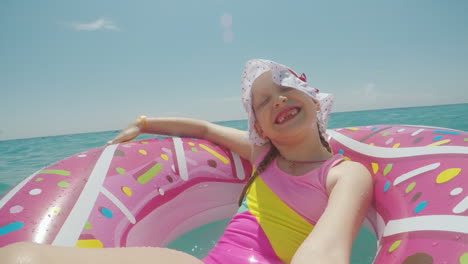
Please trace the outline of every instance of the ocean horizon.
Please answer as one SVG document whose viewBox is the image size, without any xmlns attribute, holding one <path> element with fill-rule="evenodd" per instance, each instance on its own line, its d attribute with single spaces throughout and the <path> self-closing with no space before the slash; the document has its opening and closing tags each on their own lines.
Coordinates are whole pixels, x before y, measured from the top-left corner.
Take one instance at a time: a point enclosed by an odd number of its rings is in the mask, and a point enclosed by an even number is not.
<svg viewBox="0 0 468 264">
<path fill-rule="evenodd" d="M 468 105 L 468 103 L 456 103 L 454 104 L 433 105 L 421 106 L 412 106 L 402 107 L 390 108 L 368 109 L 359 110 L 341 111 L 335 111 L 331 113 L 331 118 L 337 115 L 348 113 L 371 112 L 382 111 L 401 110 L 417 108 L 421 109 L 424 108 L 442 107 L 451 106 L 464 105 Z M 98 133 L 106 133 L 119 131 L 124 128 L 118 129 L 103 130 L 95 131 L 86 131 L 73 133 L 63 134 L 48 135 L 38 136 L 34 136 L 21 138 L 3 139 L 5 140 L 0 139 L 0 142 L 5 141 L 17 140 L 28 139 L 40 138 L 49 137 L 55 137 L 75 135 L 85 134 Z M 227 120 L 209 121 L 214 123 L 221 124 L 228 122 L 239 122 L 246 121 L 246 119 L 234 119 L 232 120 Z M 330 123 L 328 128 L 333 128 L 335 127 L 330 127 Z M 127 121 L 130 123 L 132 120 Z"/>
</svg>

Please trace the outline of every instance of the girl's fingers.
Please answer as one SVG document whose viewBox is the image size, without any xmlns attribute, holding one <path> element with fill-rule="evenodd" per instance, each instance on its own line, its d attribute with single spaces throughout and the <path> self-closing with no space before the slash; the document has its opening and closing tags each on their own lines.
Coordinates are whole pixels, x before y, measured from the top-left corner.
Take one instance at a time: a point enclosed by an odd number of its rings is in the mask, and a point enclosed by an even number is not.
<svg viewBox="0 0 468 264">
<path fill-rule="evenodd" d="M 135 127 L 131 127 L 129 128 L 128 128 L 123 131 L 113 139 L 110 141 L 108 141 L 106 145 L 116 144 L 128 141 L 133 139 L 138 136 L 139 132 L 138 129 L 133 128 Z"/>
</svg>

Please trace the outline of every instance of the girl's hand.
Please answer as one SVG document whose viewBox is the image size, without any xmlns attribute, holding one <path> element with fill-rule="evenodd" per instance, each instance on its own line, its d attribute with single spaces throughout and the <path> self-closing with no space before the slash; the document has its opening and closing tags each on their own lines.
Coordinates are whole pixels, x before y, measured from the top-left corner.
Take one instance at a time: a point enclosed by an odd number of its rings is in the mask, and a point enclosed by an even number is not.
<svg viewBox="0 0 468 264">
<path fill-rule="evenodd" d="M 139 116 L 138 118 L 131 123 L 123 130 L 113 139 L 107 142 L 106 145 L 116 144 L 129 141 L 135 138 L 140 134 L 141 134 L 146 122 L 146 117 L 144 116 Z"/>
</svg>

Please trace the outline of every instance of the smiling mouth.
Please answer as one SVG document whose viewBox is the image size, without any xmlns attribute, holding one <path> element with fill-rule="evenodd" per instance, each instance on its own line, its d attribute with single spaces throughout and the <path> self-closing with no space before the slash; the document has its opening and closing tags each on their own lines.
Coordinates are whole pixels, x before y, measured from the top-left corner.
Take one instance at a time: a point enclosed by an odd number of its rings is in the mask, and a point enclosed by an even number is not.
<svg viewBox="0 0 468 264">
<path fill-rule="evenodd" d="M 282 124 L 292 119 L 300 112 L 300 108 L 296 107 L 290 109 L 280 112 L 280 113 L 275 120 L 275 124 Z"/>
</svg>

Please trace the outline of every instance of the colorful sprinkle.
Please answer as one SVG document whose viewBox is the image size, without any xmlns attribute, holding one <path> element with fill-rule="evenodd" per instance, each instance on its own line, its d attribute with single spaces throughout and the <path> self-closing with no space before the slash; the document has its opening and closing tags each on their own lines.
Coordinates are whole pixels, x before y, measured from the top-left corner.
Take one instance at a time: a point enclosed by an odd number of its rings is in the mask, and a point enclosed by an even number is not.
<svg viewBox="0 0 468 264">
<path fill-rule="evenodd" d="M 173 178 L 169 175 L 167 175 L 166 178 L 171 184 L 173 182 Z"/>
<path fill-rule="evenodd" d="M 44 170 L 42 171 L 41 171 L 37 174 L 52 174 L 64 176 L 69 176 L 71 173 L 69 171 L 61 170 Z"/>
<path fill-rule="evenodd" d="M 161 188 L 157 191 L 159 191 L 160 195 L 164 195 L 165 193 L 164 189 Z"/>
<path fill-rule="evenodd" d="M 51 207 L 48 209 L 48 213 L 52 215 L 58 215 L 61 209 L 60 207 L 54 206 L 55 207 Z"/>
<path fill-rule="evenodd" d="M 129 197 L 133 196 L 132 195 L 132 191 L 131 188 L 125 186 L 124 185 L 121 189 L 123 193 Z"/>
<path fill-rule="evenodd" d="M 370 130 L 374 130 L 378 129 L 378 127 L 374 127 Z"/>
<path fill-rule="evenodd" d="M 395 186 L 401 183 L 414 177 L 423 173 L 437 169 L 440 165 L 440 163 L 433 163 L 413 170 L 403 174 L 395 178 L 394 182 L 394 186 Z"/>
<path fill-rule="evenodd" d="M 188 145 L 193 146 L 194 146 L 196 145 L 192 142 L 188 142 Z"/>
<path fill-rule="evenodd" d="M 417 192 L 412 198 L 410 201 L 410 202 L 414 202 L 419 199 L 419 197 L 423 194 L 421 192 Z"/>
<path fill-rule="evenodd" d="M 147 155 L 147 152 L 144 150 L 140 149 L 138 152 L 143 155 Z"/>
<path fill-rule="evenodd" d="M 40 182 L 43 181 L 43 178 L 39 178 L 35 179 L 36 182 Z"/>
<path fill-rule="evenodd" d="M 398 240 L 396 241 L 392 244 L 388 250 L 388 252 L 392 252 L 399 247 L 402 241 L 403 240 Z"/>
<path fill-rule="evenodd" d="M 418 143 L 422 140 L 423 140 L 423 137 L 420 137 L 416 138 L 413 142 L 413 144 L 417 144 Z"/>
<path fill-rule="evenodd" d="M 398 148 L 400 145 L 400 143 L 397 143 L 393 145 L 392 148 Z"/>
<path fill-rule="evenodd" d="M 354 127 L 347 127 L 344 129 L 355 131 L 356 131 L 360 128 Z"/>
<path fill-rule="evenodd" d="M 344 153 L 343 149 L 340 149 L 338 152 L 338 154 L 342 155 Z"/>
<path fill-rule="evenodd" d="M 390 187 L 390 181 L 387 181 L 384 186 L 384 192 L 387 192 Z"/>
<path fill-rule="evenodd" d="M 464 253 L 464 254 L 460 256 L 459 260 L 459 264 L 468 264 L 468 252 Z"/>
<path fill-rule="evenodd" d="M 125 156 L 125 152 L 124 152 L 120 150 L 116 150 L 114 153 L 114 156 Z"/>
<path fill-rule="evenodd" d="M 161 171 L 163 167 L 160 163 L 157 163 L 141 175 L 137 177 L 137 181 L 141 184 L 145 184 L 151 180 L 153 178 Z"/>
<path fill-rule="evenodd" d="M 383 135 L 381 136 L 385 137 L 389 135 L 391 133 L 387 132 L 385 132 L 381 134 Z"/>
<path fill-rule="evenodd" d="M 58 186 L 62 188 L 68 188 L 69 187 L 69 183 L 64 181 L 61 181 L 57 183 L 57 187 Z"/>
<path fill-rule="evenodd" d="M 451 168 L 443 171 L 438 175 L 436 179 L 436 183 L 444 183 L 449 181 L 458 176 L 461 171 L 461 169 L 459 168 Z"/>
<path fill-rule="evenodd" d="M 144 141 L 142 141 L 141 144 L 148 144 L 150 142 Z"/>
<path fill-rule="evenodd" d="M 22 228 L 25 225 L 21 222 L 14 222 L 0 227 L 0 236 L 2 236 L 9 233 L 16 231 Z"/>
<path fill-rule="evenodd" d="M 169 159 L 167 155 L 163 154 L 160 155 L 160 156 L 162 159 L 167 161 Z"/>
<path fill-rule="evenodd" d="M 216 168 L 217 166 L 217 165 L 216 161 L 212 160 L 208 160 L 207 163 L 210 167 Z"/>
<path fill-rule="evenodd" d="M 401 133 L 401 132 L 405 131 L 405 128 L 400 128 L 402 129 L 397 130 L 397 133 Z"/>
<path fill-rule="evenodd" d="M 34 189 L 30 190 L 29 194 L 32 195 L 37 195 L 41 193 L 43 191 L 40 189 Z"/>
<path fill-rule="evenodd" d="M 217 158 L 222 162 L 225 164 L 229 164 L 229 160 L 220 154 L 203 144 L 199 144 L 199 146 Z"/>
<path fill-rule="evenodd" d="M 159 141 L 164 141 L 164 138 L 158 138 Z"/>
<path fill-rule="evenodd" d="M 385 143 L 385 145 L 387 145 L 393 142 L 394 138 L 392 138 L 388 139 Z"/>
<path fill-rule="evenodd" d="M 446 134 L 457 135 L 461 134 L 459 132 L 449 131 L 431 131 L 434 133 L 441 134 Z"/>
<path fill-rule="evenodd" d="M 376 144 L 372 143 L 369 143 L 370 146 L 374 146 Z"/>
<path fill-rule="evenodd" d="M 87 157 L 87 155 L 85 154 L 81 154 L 76 157 L 81 158 Z"/>
<path fill-rule="evenodd" d="M 352 160 L 348 157 L 344 156 L 343 159 L 346 161 L 350 161 Z"/>
<path fill-rule="evenodd" d="M 11 214 L 14 214 L 22 212 L 24 209 L 23 207 L 19 205 L 14 205 L 16 206 L 12 206 L 9 211 L 10 211 Z"/>
<path fill-rule="evenodd" d="M 449 143 L 450 142 L 452 141 L 450 139 L 446 139 L 444 140 L 443 140 L 432 143 L 426 146 L 437 146 Z"/>
<path fill-rule="evenodd" d="M 418 130 L 412 133 L 411 136 L 414 136 L 420 133 L 426 129 L 418 129 Z"/>
<path fill-rule="evenodd" d="M 103 245 L 101 241 L 96 239 L 90 239 L 88 240 L 79 240 L 77 241 L 75 246 L 79 248 L 103 248 Z"/>
<path fill-rule="evenodd" d="M 379 167 L 377 163 L 371 163 L 372 169 L 374 174 L 376 174 L 378 171 Z"/>
<path fill-rule="evenodd" d="M 87 230 L 91 230 L 92 228 L 92 226 L 90 222 L 88 221 L 87 221 L 84 226 L 84 229 Z"/>
<path fill-rule="evenodd" d="M 391 171 L 393 164 L 387 164 L 383 171 L 383 175 L 385 176 Z"/>
<path fill-rule="evenodd" d="M 435 141 L 439 140 L 443 138 L 443 136 L 437 136 L 432 139 Z"/>
<path fill-rule="evenodd" d="M 196 152 L 198 152 L 198 149 L 194 148 L 191 148 L 191 151 Z"/>
<path fill-rule="evenodd" d="M 416 182 L 413 182 L 409 184 L 405 190 L 405 193 L 408 193 L 412 191 L 416 185 Z"/>
<path fill-rule="evenodd" d="M 405 260 L 401 263 L 404 264 L 433 264 L 433 258 L 429 254 L 419 252 L 421 253 L 416 253 L 405 258 Z"/>
<path fill-rule="evenodd" d="M 114 169 L 116 170 L 116 172 L 122 175 L 126 173 L 126 170 L 122 168 L 118 167 Z"/>
<path fill-rule="evenodd" d="M 104 207 L 103 206 L 100 210 L 101 214 L 107 218 L 110 219 L 114 216 L 113 215 L 112 211 Z"/>
<path fill-rule="evenodd" d="M 414 210 L 414 213 L 418 213 L 422 211 L 427 205 L 428 202 L 427 201 L 423 201 L 418 204 L 416 206 Z"/>
<path fill-rule="evenodd" d="M 450 195 L 455 196 L 460 194 L 461 192 L 462 194 L 463 188 L 459 187 L 454 189 L 450 192 Z"/>
<path fill-rule="evenodd" d="M 468 208 L 468 196 L 467 196 L 455 206 L 452 211 L 453 211 L 453 213 L 457 214 L 465 212 Z"/>
<path fill-rule="evenodd" d="M 468 142 L 468 138 L 464 138 L 464 141 L 467 142 Z"/>
</svg>

